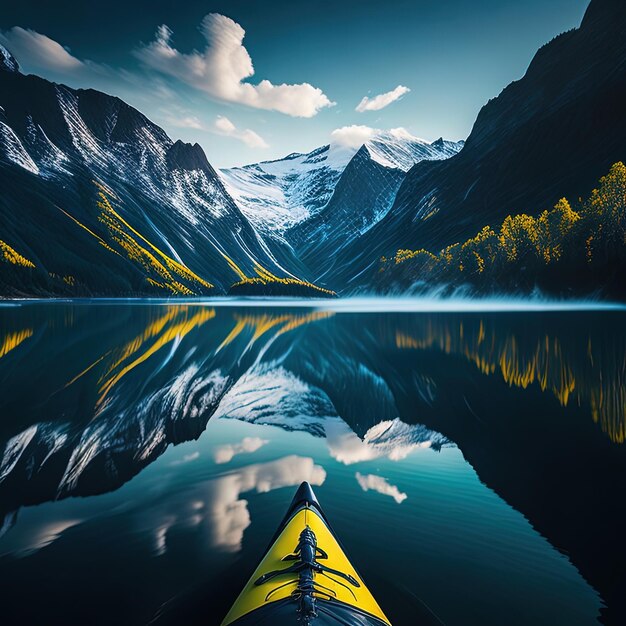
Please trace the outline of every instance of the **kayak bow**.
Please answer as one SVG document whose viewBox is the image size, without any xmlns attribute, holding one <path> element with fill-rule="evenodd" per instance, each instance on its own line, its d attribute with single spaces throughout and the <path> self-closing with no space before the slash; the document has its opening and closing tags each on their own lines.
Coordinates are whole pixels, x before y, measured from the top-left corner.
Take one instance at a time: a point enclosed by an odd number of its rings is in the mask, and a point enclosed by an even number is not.
<svg viewBox="0 0 626 626">
<path fill-rule="evenodd" d="M 277 626 L 299 624 L 317 626 L 391 626 L 389 621 L 349 560 L 334 535 L 309 483 L 303 482 L 299 488 L 266 553 L 221 625 L 246 626 L 256 625 Z"/>
</svg>

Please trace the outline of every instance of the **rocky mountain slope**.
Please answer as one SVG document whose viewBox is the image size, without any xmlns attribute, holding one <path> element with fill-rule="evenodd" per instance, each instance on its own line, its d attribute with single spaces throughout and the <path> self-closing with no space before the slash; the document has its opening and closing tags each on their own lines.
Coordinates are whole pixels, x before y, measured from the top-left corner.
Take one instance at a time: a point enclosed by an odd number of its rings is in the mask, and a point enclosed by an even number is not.
<svg viewBox="0 0 626 626">
<path fill-rule="evenodd" d="M 221 171 L 227 189 L 251 223 L 261 232 L 291 245 L 314 277 L 332 286 L 339 268 L 334 268 L 333 260 L 338 251 L 364 234 L 388 212 L 407 171 L 419 161 L 445 159 L 456 154 L 465 143 L 442 140 L 426 142 L 401 129 L 379 132 L 357 149 L 334 143 L 320 147 L 307 154 L 292 153 L 285 158 Z"/>
<path fill-rule="evenodd" d="M 273 283 L 286 292 L 308 292 L 314 288 L 294 279 L 300 265 L 288 248 L 265 242 L 241 213 L 199 146 L 171 140 L 162 129 L 120 99 L 92 90 L 77 90 L 20 72 L 18 63 L 4 48 L 0 57 L 0 183 L 3 191 L 0 201 L 0 292 L 4 295 L 189 295 L 225 293 L 235 283 Z"/>
</svg>

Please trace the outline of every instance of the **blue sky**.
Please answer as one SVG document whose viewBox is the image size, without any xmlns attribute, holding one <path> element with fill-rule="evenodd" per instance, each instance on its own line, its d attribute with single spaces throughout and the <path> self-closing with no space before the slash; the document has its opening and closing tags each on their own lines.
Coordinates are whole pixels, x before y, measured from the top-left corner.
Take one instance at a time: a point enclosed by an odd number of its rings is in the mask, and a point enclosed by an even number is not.
<svg viewBox="0 0 626 626">
<path fill-rule="evenodd" d="M 353 126 L 383 129 L 402 127 L 425 140 L 466 138 L 481 106 L 524 72 L 537 49 L 559 33 L 580 24 L 588 0 L 410 0 L 310 2 L 293 1 L 164 2 L 70 2 L 61 0 L 57 2 L 27 1 L 0 8 L 0 41 L 12 50 L 26 71 L 77 87 L 93 87 L 121 97 L 167 130 L 171 137 L 201 143 L 213 165 L 223 167 L 279 157 L 294 151 L 306 151 L 329 142 L 333 130 Z M 350 142 L 366 131 L 335 133 Z"/>
</svg>

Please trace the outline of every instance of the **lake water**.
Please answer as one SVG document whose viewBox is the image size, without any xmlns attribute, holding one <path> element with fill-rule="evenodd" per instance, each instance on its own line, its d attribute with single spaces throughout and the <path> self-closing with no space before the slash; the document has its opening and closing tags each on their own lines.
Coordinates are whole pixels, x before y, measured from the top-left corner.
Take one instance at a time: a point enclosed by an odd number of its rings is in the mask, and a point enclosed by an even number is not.
<svg viewBox="0 0 626 626">
<path fill-rule="evenodd" d="M 330 302 L 312 307 L 245 303 L 168 303 L 58 302 L 0 306 L 0 591 L 2 624 L 218 624 L 251 574 L 301 480 L 311 482 L 340 540 L 393 624 L 492 625 L 578 625 L 626 623 L 626 489 L 626 313 L 620 310 L 472 311 L 386 312 L 384 304 L 362 307 Z"/>
</svg>

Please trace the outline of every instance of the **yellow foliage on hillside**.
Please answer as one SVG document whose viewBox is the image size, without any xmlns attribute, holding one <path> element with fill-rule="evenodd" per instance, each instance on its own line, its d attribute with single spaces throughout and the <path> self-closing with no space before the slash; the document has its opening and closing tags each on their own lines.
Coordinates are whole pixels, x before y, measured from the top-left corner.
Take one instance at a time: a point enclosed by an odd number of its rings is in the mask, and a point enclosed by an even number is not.
<svg viewBox="0 0 626 626">
<path fill-rule="evenodd" d="M 249 277 L 236 265 L 234 271 L 240 276 L 240 280 L 231 286 L 235 289 L 246 286 L 255 285 L 274 285 L 297 286 L 314 290 L 329 295 L 337 295 L 333 291 L 320 287 L 312 283 L 297 278 L 289 277 L 278 277 L 262 266 L 258 262 L 254 262 L 254 270 L 257 276 L 253 277 Z"/>
<path fill-rule="evenodd" d="M 395 266 L 411 262 L 411 270 L 417 278 L 452 280 L 456 276 L 475 277 L 510 271 L 514 268 L 540 272 L 541 268 L 559 263 L 566 254 L 572 266 L 590 264 L 596 261 L 607 263 L 609 259 L 626 255 L 626 166 L 620 161 L 612 166 L 608 174 L 600 179 L 598 188 L 593 190 L 589 198 L 574 209 L 566 198 L 560 199 L 552 210 L 545 210 L 536 218 L 527 214 L 508 215 L 503 221 L 498 231 L 486 226 L 474 237 L 462 243 L 455 243 L 434 254 L 426 250 L 399 249 L 393 260 Z M 381 260 L 381 272 L 385 272 L 389 262 L 384 256 Z"/>
<path fill-rule="evenodd" d="M 143 268 L 147 275 L 146 280 L 152 285 L 169 291 L 174 294 L 194 295 L 194 291 L 180 282 L 182 280 L 200 285 L 206 288 L 212 288 L 211 284 L 193 272 L 183 264 L 173 259 L 163 252 L 133 227 L 114 209 L 102 188 L 98 193 L 99 199 L 96 206 L 102 211 L 98 219 L 107 229 L 113 241 L 123 249 L 129 259 Z M 151 275 L 157 274 L 155 279 Z"/>
<path fill-rule="evenodd" d="M 4 261 L 11 264 L 28 268 L 35 268 L 35 264 L 31 261 L 17 252 L 9 245 L 0 239 L 0 258 Z"/>
</svg>

